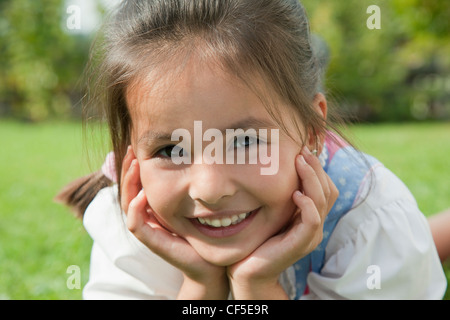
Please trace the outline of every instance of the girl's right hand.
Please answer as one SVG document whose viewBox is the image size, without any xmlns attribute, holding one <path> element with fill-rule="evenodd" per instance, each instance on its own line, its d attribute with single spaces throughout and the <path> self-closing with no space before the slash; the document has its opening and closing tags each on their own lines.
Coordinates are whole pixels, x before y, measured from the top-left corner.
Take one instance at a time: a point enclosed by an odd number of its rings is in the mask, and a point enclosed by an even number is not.
<svg viewBox="0 0 450 320">
<path fill-rule="evenodd" d="M 131 147 L 129 147 L 126 155 L 123 160 L 121 178 L 121 206 L 127 216 L 127 227 L 133 234 L 153 252 L 183 272 L 184 281 L 178 296 L 179 299 L 227 299 L 229 291 L 228 282 L 226 268 L 213 265 L 203 259 L 186 240 L 170 232 L 159 223 L 149 205 L 144 191 L 141 184 L 140 177 L 139 164 Z"/>
</svg>

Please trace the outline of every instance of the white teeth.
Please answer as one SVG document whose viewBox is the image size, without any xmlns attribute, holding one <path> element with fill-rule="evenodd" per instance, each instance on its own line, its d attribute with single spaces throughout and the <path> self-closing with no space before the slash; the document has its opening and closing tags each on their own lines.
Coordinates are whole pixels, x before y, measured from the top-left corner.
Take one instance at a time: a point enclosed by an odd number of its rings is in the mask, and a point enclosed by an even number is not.
<svg viewBox="0 0 450 320">
<path fill-rule="evenodd" d="M 221 224 L 223 227 L 227 227 L 227 226 L 231 225 L 231 219 L 229 218 L 223 218 L 225 219 L 221 219 Z"/>
<path fill-rule="evenodd" d="M 221 220 L 217 219 L 213 219 L 212 221 L 211 219 L 211 225 L 214 227 L 220 227 L 221 225 Z"/>
<path fill-rule="evenodd" d="M 237 224 L 241 222 L 250 215 L 250 212 L 246 213 L 243 213 L 238 215 L 234 215 L 230 217 L 226 217 L 221 219 L 213 218 L 215 219 L 205 218 L 197 218 L 200 223 L 204 225 L 208 225 L 209 226 L 218 228 L 219 227 L 227 227 L 231 225 Z"/>
</svg>

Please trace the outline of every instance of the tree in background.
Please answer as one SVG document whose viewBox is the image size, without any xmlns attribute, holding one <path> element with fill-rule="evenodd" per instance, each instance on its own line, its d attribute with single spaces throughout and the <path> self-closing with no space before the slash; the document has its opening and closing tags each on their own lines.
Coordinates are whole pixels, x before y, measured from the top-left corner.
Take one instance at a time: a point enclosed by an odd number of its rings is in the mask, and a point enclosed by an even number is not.
<svg viewBox="0 0 450 320">
<path fill-rule="evenodd" d="M 320 1 L 303 1 L 309 14 L 312 31 L 320 35 L 329 44 L 331 55 L 326 85 L 342 110 L 357 115 L 360 120 L 386 121 L 439 118 L 450 118 L 450 1 L 434 0 L 322 0 Z M 369 29 L 366 24 L 372 13 L 367 13 L 367 9 L 373 5 L 379 6 L 381 21 L 380 29 Z"/>
<path fill-rule="evenodd" d="M 309 15 L 312 31 L 324 39 L 330 49 L 331 58 L 325 83 L 337 105 L 344 112 L 355 114 L 359 119 L 373 121 L 450 118 L 450 0 L 301 0 Z M 34 121 L 55 117 L 79 114 L 81 108 L 79 103 L 83 87 L 81 82 L 83 70 L 88 58 L 88 51 L 92 38 L 92 34 L 72 33 L 66 27 L 68 0 L 0 0 L 0 115 L 9 115 Z M 372 4 L 380 7 L 380 29 L 369 29 L 366 24 L 371 15 L 367 10 Z"/>
<path fill-rule="evenodd" d="M 23 0 L 0 0 L 0 54 L 1 58 L 0 71 L 0 113 L 34 121 L 42 120 L 51 117 L 67 116 L 73 113 L 73 106 L 80 98 L 80 85 L 79 81 L 85 64 L 87 60 L 89 44 L 91 40 L 87 35 L 79 34 L 72 34 L 66 29 L 65 20 L 67 15 L 64 0 L 47 0 L 43 1 Z"/>
</svg>

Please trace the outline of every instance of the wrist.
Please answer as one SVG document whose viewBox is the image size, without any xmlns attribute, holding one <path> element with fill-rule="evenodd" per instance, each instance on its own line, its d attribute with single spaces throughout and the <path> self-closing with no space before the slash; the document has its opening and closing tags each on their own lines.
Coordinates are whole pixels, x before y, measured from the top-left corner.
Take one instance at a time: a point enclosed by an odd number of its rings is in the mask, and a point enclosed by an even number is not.
<svg viewBox="0 0 450 320">
<path fill-rule="evenodd" d="M 229 292 L 229 287 L 227 279 L 225 274 L 219 278 L 215 277 L 205 278 L 201 280 L 197 279 L 193 279 L 188 277 L 184 275 L 183 283 L 177 297 L 178 300 L 224 300 L 228 298 Z"/>
<path fill-rule="evenodd" d="M 251 281 L 235 281 L 230 279 L 230 288 L 234 299 L 239 300 L 289 300 L 288 296 L 279 282 L 278 279 L 265 280 Z"/>
</svg>

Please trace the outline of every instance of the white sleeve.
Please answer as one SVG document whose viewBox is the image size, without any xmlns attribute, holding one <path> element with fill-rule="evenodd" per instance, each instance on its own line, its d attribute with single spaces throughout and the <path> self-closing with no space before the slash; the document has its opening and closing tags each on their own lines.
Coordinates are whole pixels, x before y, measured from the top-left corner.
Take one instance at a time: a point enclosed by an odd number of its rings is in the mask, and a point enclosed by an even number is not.
<svg viewBox="0 0 450 320">
<path fill-rule="evenodd" d="M 347 213 L 339 222 L 330 238 L 326 248 L 325 263 L 320 273 L 310 273 L 306 279 L 311 293 L 301 298 L 305 299 L 442 299 L 446 288 L 446 278 L 441 265 L 426 218 L 421 213 L 414 199 L 404 184 L 386 168 L 380 167 L 375 170 L 375 183 L 364 202 Z"/>
<path fill-rule="evenodd" d="M 83 299 L 175 299 L 182 282 L 182 275 L 180 271 L 153 253 L 129 232 L 126 225 L 126 218 L 120 209 L 117 199 L 117 186 L 102 189 L 86 210 L 83 220 L 84 226 L 94 241 L 91 254 L 90 271 L 89 280 L 83 290 Z"/>
</svg>

